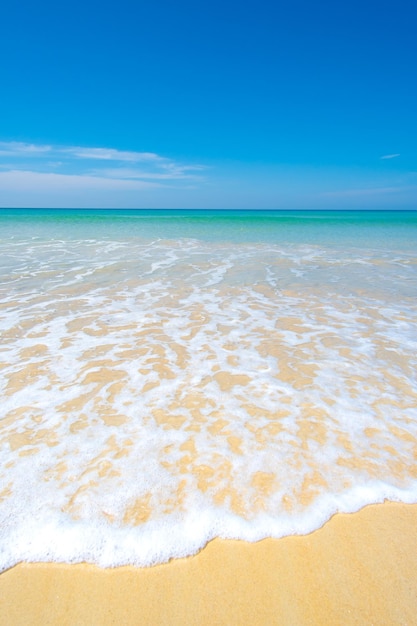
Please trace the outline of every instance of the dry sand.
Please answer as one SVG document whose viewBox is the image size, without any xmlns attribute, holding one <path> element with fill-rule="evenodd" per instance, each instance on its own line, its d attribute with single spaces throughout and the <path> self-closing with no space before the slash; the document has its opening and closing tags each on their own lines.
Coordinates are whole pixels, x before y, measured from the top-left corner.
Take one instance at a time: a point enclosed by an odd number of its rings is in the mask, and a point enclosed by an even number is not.
<svg viewBox="0 0 417 626">
<path fill-rule="evenodd" d="M 401 625 L 411 626 L 417 623 L 417 505 L 386 504 L 367 507 L 358 513 L 350 515 L 336 515 L 322 528 L 307 536 L 262 541 L 256 544 L 234 541 L 214 540 L 196 556 L 145 569 L 126 567 L 106 571 L 90 565 L 22 564 L 0 575 L 0 624 L 9 626 L 22 625 L 138 625 L 217 625 L 278 624 L 284 626 L 313 625 L 327 626 L 359 624 L 368 626 Z"/>
</svg>

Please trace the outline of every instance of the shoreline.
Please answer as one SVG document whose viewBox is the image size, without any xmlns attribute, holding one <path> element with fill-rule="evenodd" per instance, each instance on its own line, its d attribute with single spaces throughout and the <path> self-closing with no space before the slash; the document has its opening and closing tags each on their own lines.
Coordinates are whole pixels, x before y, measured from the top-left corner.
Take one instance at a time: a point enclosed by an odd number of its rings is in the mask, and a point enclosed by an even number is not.
<svg viewBox="0 0 417 626">
<path fill-rule="evenodd" d="M 55 624 L 66 625 L 98 624 L 105 626 L 112 624 L 219 624 L 287 624 L 294 626 L 333 624 L 417 624 L 417 504 L 387 503 L 365 506 L 358 513 L 334 515 L 324 526 L 308 535 L 269 539 L 253 543 L 236 540 L 213 540 L 196 555 L 147 568 L 121 567 L 105 570 L 90 564 L 22 563 L 0 574 L 0 624 L 6 626 Z"/>
</svg>

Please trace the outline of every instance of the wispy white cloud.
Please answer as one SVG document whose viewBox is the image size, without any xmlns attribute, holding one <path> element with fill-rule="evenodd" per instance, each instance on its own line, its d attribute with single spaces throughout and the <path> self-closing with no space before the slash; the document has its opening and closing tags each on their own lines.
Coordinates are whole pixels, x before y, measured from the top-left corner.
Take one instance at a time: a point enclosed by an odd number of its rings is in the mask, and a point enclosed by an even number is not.
<svg viewBox="0 0 417 626">
<path fill-rule="evenodd" d="M 31 156 L 36 157 L 36 155 L 43 155 L 51 151 L 52 147 L 48 145 L 40 145 L 28 143 L 20 142 L 0 142 L 0 156 L 7 156 L 14 157 L 25 156 Z"/>
<path fill-rule="evenodd" d="M 154 162 L 165 161 L 166 159 L 154 153 L 146 152 L 122 151 L 110 148 L 94 148 L 72 147 L 68 147 L 66 148 L 61 148 L 60 151 L 81 159 L 106 160 L 125 162 Z"/>
<path fill-rule="evenodd" d="M 103 190 L 107 185 L 103 181 L 108 180 L 113 189 L 119 180 L 122 188 L 129 186 L 139 188 L 142 181 L 146 187 L 151 181 L 153 186 L 164 186 L 181 185 L 181 181 L 202 180 L 201 172 L 206 168 L 200 165 L 192 164 L 188 165 L 152 152 L 124 151 L 113 148 L 47 145 L 19 142 L 4 142 L 0 143 L 0 172 L 3 171 L 2 177 L 3 185 L 7 179 L 10 187 L 19 180 L 18 171 L 23 173 L 26 185 L 45 184 L 47 180 L 52 185 L 64 185 L 71 183 L 79 187 L 85 186 L 96 186 Z"/>
<path fill-rule="evenodd" d="M 140 180 L 127 180 L 88 175 L 45 173 L 33 171 L 19 170 L 10 170 L 12 171 L 0 172 L 0 191 L 9 191 L 18 190 L 23 188 L 28 191 L 85 190 L 137 190 L 154 188 L 160 186 L 154 183 Z"/>
<path fill-rule="evenodd" d="M 0 142 L 0 155 L 16 156 L 14 157 L 25 156 L 42 157 L 47 153 L 57 155 L 66 155 L 73 158 L 93 160 L 108 160 L 122 162 L 152 162 L 167 161 L 169 160 L 154 153 L 148 152 L 124 151 L 111 148 L 84 147 L 76 146 L 58 146 L 46 145 L 11 141 L 13 142 Z"/>
<path fill-rule="evenodd" d="M 99 175 L 111 178 L 115 178 L 143 180 L 165 180 L 169 181 L 180 180 L 203 180 L 202 176 L 194 172 L 200 171 L 204 168 L 190 167 L 162 168 L 162 171 L 156 171 L 132 168 L 119 168 L 102 169 L 91 171 L 95 175 L 101 174 Z"/>
<path fill-rule="evenodd" d="M 400 156 L 400 153 L 397 153 L 393 154 L 389 154 L 381 156 L 380 159 L 383 160 L 396 158 Z"/>
</svg>

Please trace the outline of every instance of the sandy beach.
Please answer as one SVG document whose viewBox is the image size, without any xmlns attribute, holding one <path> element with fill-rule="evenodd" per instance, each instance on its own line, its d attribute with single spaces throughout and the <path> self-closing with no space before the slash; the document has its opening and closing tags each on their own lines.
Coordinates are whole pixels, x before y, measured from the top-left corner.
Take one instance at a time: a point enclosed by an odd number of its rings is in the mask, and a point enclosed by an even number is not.
<svg viewBox="0 0 417 626">
<path fill-rule="evenodd" d="M 213 540 L 196 556 L 149 568 L 126 567 L 103 570 L 91 565 L 41 564 L 21 564 L 0 575 L 0 622 L 2 626 L 58 624 L 62 625 L 159 624 L 202 624 L 219 625 L 244 624 L 333 625 L 340 624 L 417 625 L 417 505 L 386 503 L 367 507 L 355 514 L 334 516 L 324 527 L 309 535 L 275 540 L 269 539 L 253 544 L 240 541 Z"/>
</svg>

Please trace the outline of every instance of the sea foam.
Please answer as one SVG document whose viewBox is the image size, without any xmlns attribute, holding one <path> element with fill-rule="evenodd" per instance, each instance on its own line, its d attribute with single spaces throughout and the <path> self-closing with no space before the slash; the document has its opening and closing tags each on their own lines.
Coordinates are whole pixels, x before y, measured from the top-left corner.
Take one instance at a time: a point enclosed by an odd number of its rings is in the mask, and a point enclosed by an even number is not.
<svg viewBox="0 0 417 626">
<path fill-rule="evenodd" d="M 319 527 L 334 513 L 356 511 L 364 505 L 385 500 L 417 502 L 416 263 L 411 253 L 308 245 L 232 244 L 191 240 L 58 240 L 22 238 L 1 247 L 5 258 L 0 316 L 2 347 L 0 437 L 0 565 L 3 570 L 20 561 L 90 561 L 106 567 L 130 563 L 145 566 L 192 554 L 214 537 L 250 540 L 307 533 Z"/>
</svg>

